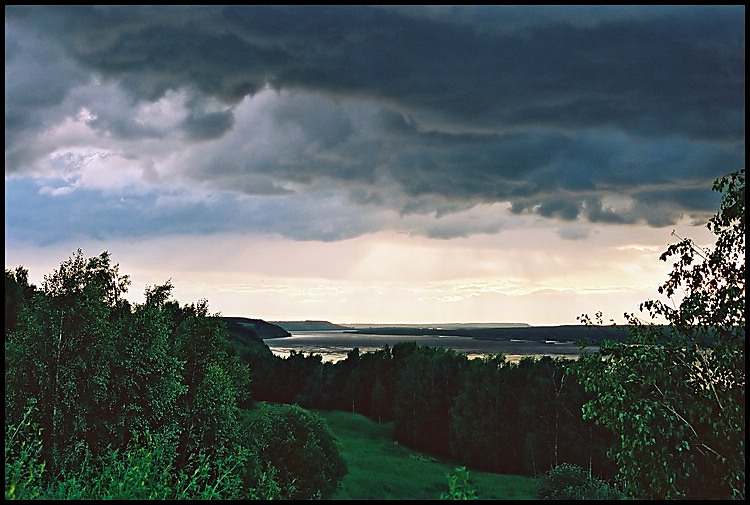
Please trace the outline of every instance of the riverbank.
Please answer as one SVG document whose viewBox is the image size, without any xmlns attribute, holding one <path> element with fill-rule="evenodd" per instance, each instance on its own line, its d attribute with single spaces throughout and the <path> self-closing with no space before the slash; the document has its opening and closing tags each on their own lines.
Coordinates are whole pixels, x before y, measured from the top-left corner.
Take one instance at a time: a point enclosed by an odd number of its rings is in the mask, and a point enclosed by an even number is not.
<svg viewBox="0 0 750 505">
<path fill-rule="evenodd" d="M 352 332 L 351 330 L 320 332 L 297 332 L 288 337 L 267 339 L 263 340 L 275 355 L 286 358 L 291 352 L 321 355 L 323 361 L 334 362 L 345 359 L 348 353 L 356 347 L 361 353 L 376 351 L 387 346 L 392 347 L 399 342 L 415 342 L 419 345 L 448 348 L 471 358 L 503 353 L 509 361 L 517 362 L 524 356 L 548 356 L 575 359 L 580 353 L 580 349 L 574 340 L 558 340 L 550 334 L 548 339 L 537 340 L 528 338 L 477 338 L 470 335 L 428 334 L 385 334 Z M 599 348 L 595 346 L 586 347 L 592 352 Z M 580 326 L 579 331 L 586 330 Z"/>
</svg>

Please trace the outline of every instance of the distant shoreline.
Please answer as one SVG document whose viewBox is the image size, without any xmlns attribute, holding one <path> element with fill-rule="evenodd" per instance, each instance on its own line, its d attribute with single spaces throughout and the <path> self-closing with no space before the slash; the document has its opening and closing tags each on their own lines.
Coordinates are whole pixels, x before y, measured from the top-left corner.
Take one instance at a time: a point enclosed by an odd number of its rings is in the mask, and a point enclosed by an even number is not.
<svg viewBox="0 0 750 505">
<path fill-rule="evenodd" d="M 599 344 L 605 340 L 626 341 L 630 326 L 595 326 L 573 325 L 549 326 L 528 326 L 518 327 L 510 326 L 496 327 L 466 326 L 458 324 L 452 327 L 432 326 L 409 326 L 401 325 L 370 327 L 347 330 L 343 333 L 367 335 L 416 336 L 442 336 L 469 337 L 479 340 L 494 340 L 499 341 L 522 340 L 528 340 L 541 342 L 550 340 L 576 342 L 581 341 Z"/>
<path fill-rule="evenodd" d="M 438 347 L 452 350 L 470 357 L 481 357 L 502 354 L 510 361 L 517 361 L 525 357 L 536 356 L 562 357 L 574 359 L 582 352 L 576 342 L 563 340 L 526 338 L 514 339 L 485 338 L 479 339 L 467 335 L 425 334 L 404 334 L 362 333 L 340 330 L 297 332 L 288 337 L 266 339 L 265 342 L 274 354 L 280 357 L 288 357 L 292 352 L 320 355 L 323 361 L 338 361 L 346 358 L 353 349 L 357 348 L 360 353 L 372 352 L 406 343 L 413 343 L 420 346 Z M 595 352 L 599 347 L 591 343 L 585 346 L 589 352 Z"/>
<path fill-rule="evenodd" d="M 586 326 L 581 324 L 549 326 L 533 326 L 526 323 L 438 323 L 416 324 L 339 324 L 321 320 L 307 320 L 303 321 L 271 321 L 271 323 L 293 334 L 297 332 L 337 331 L 352 335 L 420 336 L 439 336 L 468 337 L 478 340 L 493 340 L 497 341 L 526 340 L 541 342 L 550 340 L 576 342 L 583 341 L 589 344 L 597 345 L 606 340 L 625 342 L 629 331 L 629 325 L 595 326 Z"/>
<path fill-rule="evenodd" d="M 356 330 L 357 331 L 388 328 L 402 328 L 440 330 L 479 329 L 504 328 L 527 328 L 532 326 L 527 323 L 516 322 L 510 323 L 503 322 L 499 323 L 479 323 L 475 322 L 469 323 L 339 323 L 335 323 L 325 320 L 288 320 L 284 321 L 268 321 L 269 323 L 280 327 L 290 332 L 297 331 Z"/>
</svg>

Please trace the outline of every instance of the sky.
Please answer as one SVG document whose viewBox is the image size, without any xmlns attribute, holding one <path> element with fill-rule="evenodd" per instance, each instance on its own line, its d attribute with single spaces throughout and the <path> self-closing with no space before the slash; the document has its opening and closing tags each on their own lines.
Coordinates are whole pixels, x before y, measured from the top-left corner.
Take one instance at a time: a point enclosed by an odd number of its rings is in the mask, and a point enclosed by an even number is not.
<svg viewBox="0 0 750 505">
<path fill-rule="evenodd" d="M 127 298 L 139 303 L 146 288 L 172 280 L 174 298 L 183 304 L 206 299 L 212 312 L 274 321 L 311 319 L 347 323 L 513 322 L 541 325 L 578 324 L 576 316 L 598 312 L 620 323 L 646 299 L 658 299 L 657 289 L 672 267 L 658 257 L 678 237 L 690 237 L 703 246 L 714 243 L 704 224 L 719 207 L 720 195 L 710 189 L 715 179 L 745 166 L 745 6 L 182 6 L 44 6 L 5 6 L 5 269 L 23 265 L 36 285 L 80 248 L 88 258 L 106 251 L 132 281 Z"/>
</svg>

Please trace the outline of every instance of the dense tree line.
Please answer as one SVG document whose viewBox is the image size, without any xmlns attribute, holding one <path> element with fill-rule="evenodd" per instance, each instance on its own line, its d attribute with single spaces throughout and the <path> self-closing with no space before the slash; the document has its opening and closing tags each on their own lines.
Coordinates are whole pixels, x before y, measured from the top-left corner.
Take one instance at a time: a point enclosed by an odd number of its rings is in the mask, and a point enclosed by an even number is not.
<svg viewBox="0 0 750 505">
<path fill-rule="evenodd" d="M 580 415 L 583 404 L 592 398 L 570 372 L 571 360 L 527 357 L 516 363 L 509 362 L 501 355 L 470 359 L 452 350 L 418 345 L 413 342 L 405 342 L 363 354 L 355 347 L 344 360 L 323 363 L 320 355 L 293 352 L 287 358 L 264 358 L 266 366 L 253 368 L 266 370 L 265 376 L 254 375 L 251 389 L 254 398 L 278 403 L 295 403 L 308 408 L 341 410 L 360 413 L 380 422 L 394 421 L 394 440 L 401 444 L 442 457 L 449 457 L 474 468 L 491 472 L 535 476 L 563 463 L 578 464 L 601 478 L 612 478 L 614 467 L 605 454 L 613 435 Z"/>
<path fill-rule="evenodd" d="M 28 283 L 28 272 L 22 267 L 5 271 L 6 312 L 5 335 L 5 481 L 7 498 L 195 498 L 322 497 L 333 491 L 346 470 L 331 433 L 310 414 L 287 406 L 261 408 L 260 419 L 250 419 L 243 408 L 251 405 L 249 367 L 229 343 L 223 322 L 209 313 L 207 301 L 182 305 L 171 299 L 171 282 L 146 288 L 144 303 L 131 305 L 123 296 L 130 282 L 106 252 L 87 260 L 80 250 L 45 278 L 40 289 Z M 331 469 L 316 476 L 301 475 L 295 458 L 303 458 L 315 450 L 318 470 L 325 461 Z M 291 426 L 300 443 L 289 443 L 289 439 L 261 429 L 265 425 Z M 267 447 L 286 446 L 287 458 L 281 461 L 271 458 Z"/>
</svg>

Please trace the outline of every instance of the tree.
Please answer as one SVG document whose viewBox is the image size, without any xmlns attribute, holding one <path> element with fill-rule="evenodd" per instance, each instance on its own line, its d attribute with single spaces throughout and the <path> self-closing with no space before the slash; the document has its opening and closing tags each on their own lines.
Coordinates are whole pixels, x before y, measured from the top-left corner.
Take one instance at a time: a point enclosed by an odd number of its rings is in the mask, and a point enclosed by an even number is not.
<svg viewBox="0 0 750 505">
<path fill-rule="evenodd" d="M 88 496 L 92 488 L 78 489 L 77 478 L 116 467 L 127 475 L 136 475 L 140 455 L 148 459 L 156 447 L 142 443 L 153 434 L 165 463 L 160 463 L 159 473 L 176 485 L 192 486 L 188 496 L 213 480 L 211 497 L 237 498 L 240 488 L 233 484 L 226 488 L 231 470 L 244 462 L 247 449 L 237 444 L 239 404 L 248 394 L 249 370 L 236 355 L 229 355 L 225 326 L 215 317 L 209 316 L 206 300 L 182 307 L 171 299 L 171 282 L 145 290 L 146 303 L 132 305 L 122 297 L 129 283 L 106 252 L 87 260 L 79 250 L 45 278 L 40 291 L 28 284 L 28 274 L 22 267 L 6 272 L 6 289 L 15 299 L 5 310 L 16 317 L 13 326 L 6 326 L 5 355 L 6 426 L 39 426 L 39 430 L 18 430 L 17 443 L 6 444 L 6 471 L 17 476 L 44 464 L 44 484 L 54 495 L 53 487 L 63 496 Z M 115 488 L 120 474 L 109 474 Z M 36 409 L 28 410 L 28 400 L 35 400 Z M 20 480 L 14 488 L 21 494 Z M 22 448 L 35 448 L 33 453 Z"/>
<path fill-rule="evenodd" d="M 519 468 L 515 465 L 520 456 L 518 417 L 518 405 L 511 393 L 508 379 L 514 366 L 506 361 L 503 354 L 489 357 L 469 360 L 463 378 L 460 392 L 451 410 L 451 454 L 459 460 L 481 470 L 502 473 L 520 473 Z"/>
<path fill-rule="evenodd" d="M 713 248 L 701 248 L 688 238 L 670 246 L 661 256 L 662 262 L 676 256 L 670 276 L 657 290 L 669 301 L 649 300 L 640 305 L 640 311 L 649 313 L 650 321 L 645 323 L 630 313 L 625 315 L 631 325 L 627 343 L 605 342 L 597 353 L 582 353 L 576 369 L 585 388 L 597 396 L 583 407 L 583 416 L 611 429 L 618 438 L 609 453 L 619 468 L 617 479 L 631 497 L 663 499 L 686 498 L 742 499 L 745 495 L 745 422 L 744 415 L 745 381 L 745 169 L 715 180 L 713 189 L 722 193 L 721 207 L 706 227 L 716 236 Z M 584 314 L 581 319 L 589 325 L 592 321 Z"/>
<path fill-rule="evenodd" d="M 15 279 L 25 294 L 25 302 L 18 313 L 14 330 L 6 334 L 6 422 L 18 422 L 18 414 L 24 409 L 27 398 L 37 398 L 40 411 L 34 420 L 44 428 L 44 457 L 50 472 L 64 471 L 63 463 L 71 458 L 75 441 L 81 441 L 95 453 L 110 442 L 97 428 L 102 413 L 107 411 L 111 398 L 108 386 L 114 354 L 113 341 L 118 315 L 127 310 L 127 302 L 120 297 L 130 283 L 128 276 L 120 276 L 117 265 L 111 265 L 108 251 L 86 260 L 80 249 L 61 264 L 58 270 L 44 277 L 41 290 L 37 292 L 28 285 L 27 272 L 21 266 L 15 270 Z"/>
<path fill-rule="evenodd" d="M 172 319 L 174 331 L 171 335 L 172 352 L 179 356 L 184 363 L 182 382 L 186 389 L 185 393 L 177 397 L 177 409 L 182 430 L 180 441 L 178 466 L 189 465 L 191 457 L 203 451 L 208 456 L 227 457 L 226 450 L 235 451 L 233 443 L 238 425 L 239 405 L 248 395 L 250 378 L 248 366 L 240 362 L 239 357 L 229 352 L 229 345 L 225 326 L 216 316 L 209 313 L 207 300 L 203 299 L 196 304 L 187 304 L 182 307 L 167 301 L 172 287 L 170 283 L 166 292 L 154 297 Z M 147 304 L 152 297 L 147 294 Z"/>
<path fill-rule="evenodd" d="M 379 374 L 375 380 L 373 388 L 371 392 L 371 397 L 372 413 L 374 418 L 377 418 L 378 423 L 381 424 L 383 419 L 383 414 L 386 410 L 387 400 L 387 393 Z"/>
<path fill-rule="evenodd" d="M 15 270 L 5 269 L 5 332 L 6 336 L 16 329 L 19 313 L 31 300 L 36 290 L 36 286 L 28 284 L 28 271 L 20 265 Z"/>
<path fill-rule="evenodd" d="M 451 424 L 451 410 L 460 391 L 462 379 L 462 371 L 468 361 L 467 357 L 450 349 L 419 346 L 401 361 L 395 388 L 393 411 L 394 415 L 394 438 L 401 444 L 420 450 L 443 456 L 450 455 Z M 395 356 L 397 346 L 393 346 Z"/>
<path fill-rule="evenodd" d="M 146 303 L 134 305 L 131 313 L 124 316 L 114 341 L 117 352 L 116 359 L 113 363 L 108 389 L 113 399 L 107 415 L 102 416 L 107 425 L 122 437 L 122 441 L 116 446 L 124 447 L 133 431 L 140 432 L 149 429 L 155 431 L 179 431 L 180 413 L 179 399 L 188 391 L 188 385 L 183 384 L 185 359 L 173 350 L 173 324 L 167 306 L 166 297 L 160 298 L 152 295 L 166 286 L 172 287 L 168 284 L 145 289 Z"/>
</svg>

